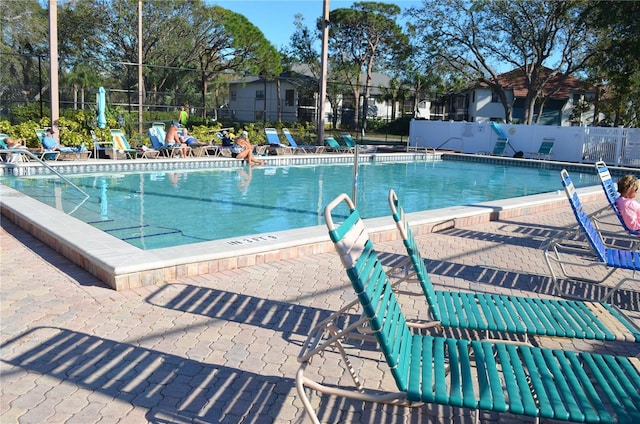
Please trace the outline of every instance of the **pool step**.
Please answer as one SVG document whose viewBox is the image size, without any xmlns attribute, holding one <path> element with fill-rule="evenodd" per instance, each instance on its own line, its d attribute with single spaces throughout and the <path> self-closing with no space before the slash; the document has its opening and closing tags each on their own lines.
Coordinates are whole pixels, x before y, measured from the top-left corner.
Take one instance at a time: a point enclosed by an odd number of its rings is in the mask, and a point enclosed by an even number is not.
<svg viewBox="0 0 640 424">
<path fill-rule="evenodd" d="M 184 235 L 179 229 L 148 225 L 125 225 L 125 223 L 117 222 L 111 218 L 107 220 L 90 222 L 90 224 L 107 233 L 115 237 L 128 242 L 137 246 L 145 246 L 145 240 L 153 239 L 153 245 L 166 245 L 164 241 L 171 241 L 175 242 L 177 234 L 187 243 L 203 241 L 196 238 Z"/>
</svg>

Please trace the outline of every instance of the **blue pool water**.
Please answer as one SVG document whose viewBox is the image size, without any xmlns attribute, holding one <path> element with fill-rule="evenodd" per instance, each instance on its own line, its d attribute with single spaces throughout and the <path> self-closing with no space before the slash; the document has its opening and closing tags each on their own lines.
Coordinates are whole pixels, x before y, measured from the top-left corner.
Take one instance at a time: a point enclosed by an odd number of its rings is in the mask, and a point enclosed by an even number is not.
<svg viewBox="0 0 640 424">
<path fill-rule="evenodd" d="M 3 183 L 132 244 L 143 249 L 151 249 L 314 226 L 324 224 L 323 207 L 340 193 L 352 194 L 353 166 L 346 164 L 285 167 L 227 168 L 190 171 L 172 171 L 137 173 L 118 173 L 69 176 L 70 180 L 91 196 L 79 207 L 82 198 L 76 190 L 56 177 L 5 177 Z M 359 166 L 357 204 L 362 216 L 368 218 L 389 215 L 387 196 L 390 187 L 396 191 L 407 212 L 435 209 L 561 190 L 559 171 L 553 170 L 452 161 L 394 163 L 367 163 Z M 597 175 L 571 173 L 577 187 L 598 184 Z"/>
</svg>

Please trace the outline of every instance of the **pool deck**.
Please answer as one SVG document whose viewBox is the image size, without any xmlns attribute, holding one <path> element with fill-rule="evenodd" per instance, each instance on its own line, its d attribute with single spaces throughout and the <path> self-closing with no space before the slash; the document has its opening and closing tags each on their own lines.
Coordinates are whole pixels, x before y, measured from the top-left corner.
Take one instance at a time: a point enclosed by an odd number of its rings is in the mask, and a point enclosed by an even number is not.
<svg viewBox="0 0 640 424">
<path fill-rule="evenodd" d="M 177 275 L 162 282 L 117 291 L 5 218 L 0 223 L 0 283 L 2 348 L 0 352 L 0 422 L 5 423 L 293 423 L 310 423 L 295 389 L 296 357 L 312 325 L 355 298 L 337 254 L 331 249 L 310 255 L 263 261 L 197 275 Z M 540 245 L 576 222 L 565 198 L 564 205 L 528 199 L 525 204 L 478 207 L 492 210 L 451 221 L 440 211 L 412 216 L 409 222 L 430 221 L 442 224 L 437 232 L 427 231 L 433 226 L 425 224 L 417 236 L 435 285 L 464 290 L 552 298 L 550 277 Z M 365 403 L 314 394 L 311 399 L 323 423 L 472 423 L 474 414 L 466 409 L 428 405 L 412 408 Z M 585 341 L 537 336 L 533 340 L 541 346 L 640 357 L 640 343 Z M 364 367 L 361 375 L 367 387 L 379 389 L 393 388 L 392 378 L 376 350 L 350 347 Z M 330 352 L 307 371 L 329 384 L 350 384 L 350 380 L 339 364 L 339 355 Z M 627 282 L 613 299 L 640 325 L 640 289 Z M 406 257 L 401 242 L 382 231 L 374 240 L 384 262 L 389 264 Z M 531 419 L 507 414 L 480 413 L 480 422 L 535 422 Z M 406 315 L 419 318 L 424 298 L 402 296 Z M 583 190 L 585 207 L 591 211 L 604 206 L 604 196 L 586 195 L 589 190 Z M 573 291 L 590 294 L 592 286 L 575 283 Z M 366 225 L 392 228 L 390 217 Z"/>
</svg>

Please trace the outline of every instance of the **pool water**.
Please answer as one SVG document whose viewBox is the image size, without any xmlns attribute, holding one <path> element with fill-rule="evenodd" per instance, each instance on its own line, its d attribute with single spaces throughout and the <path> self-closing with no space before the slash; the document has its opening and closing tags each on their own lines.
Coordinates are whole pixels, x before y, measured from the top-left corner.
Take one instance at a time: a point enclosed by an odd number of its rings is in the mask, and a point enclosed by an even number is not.
<svg viewBox="0 0 640 424">
<path fill-rule="evenodd" d="M 85 202 L 78 191 L 56 177 L 4 177 L 1 182 L 142 249 L 152 249 L 315 226 L 324 224 L 323 207 L 340 193 L 352 195 L 354 170 L 352 164 L 285 167 L 226 168 L 203 170 L 100 174 L 67 176 L 71 181 L 91 196 Z M 357 205 L 363 218 L 372 218 L 390 214 L 387 199 L 389 188 L 394 189 L 407 212 L 435 209 L 561 190 L 559 171 L 553 170 L 453 161 L 414 162 L 361 164 L 358 168 L 358 188 Z M 571 173 L 577 187 L 598 184 L 597 175 Z"/>
</svg>

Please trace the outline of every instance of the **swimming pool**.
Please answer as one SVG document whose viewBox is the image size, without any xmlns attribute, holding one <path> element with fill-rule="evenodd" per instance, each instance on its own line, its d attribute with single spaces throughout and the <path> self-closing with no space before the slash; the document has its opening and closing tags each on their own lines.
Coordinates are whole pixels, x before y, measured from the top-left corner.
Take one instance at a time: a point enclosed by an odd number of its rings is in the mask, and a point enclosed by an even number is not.
<svg viewBox="0 0 640 424">
<path fill-rule="evenodd" d="M 71 181 L 90 195 L 81 205 L 82 198 L 77 190 L 55 177 L 3 177 L 1 182 L 60 210 L 134 246 L 146 250 L 323 225 L 323 206 L 341 192 L 352 193 L 353 166 L 349 164 L 177 170 L 154 172 L 126 172 L 67 176 Z M 431 161 L 388 163 L 363 162 L 358 168 L 358 188 L 357 205 L 364 219 L 388 215 L 387 194 L 390 187 L 395 189 L 407 212 L 437 209 L 459 205 L 470 205 L 493 200 L 512 198 L 561 190 L 558 170 L 466 162 L 437 160 Z M 571 174 L 577 187 L 599 184 L 595 173 Z"/>
</svg>

